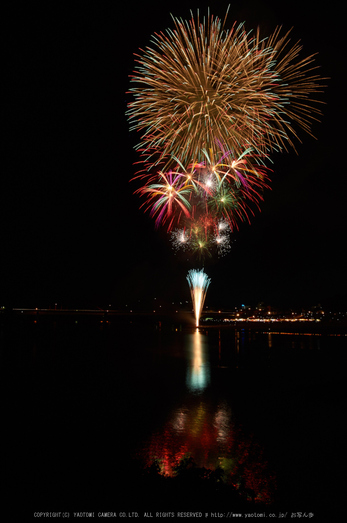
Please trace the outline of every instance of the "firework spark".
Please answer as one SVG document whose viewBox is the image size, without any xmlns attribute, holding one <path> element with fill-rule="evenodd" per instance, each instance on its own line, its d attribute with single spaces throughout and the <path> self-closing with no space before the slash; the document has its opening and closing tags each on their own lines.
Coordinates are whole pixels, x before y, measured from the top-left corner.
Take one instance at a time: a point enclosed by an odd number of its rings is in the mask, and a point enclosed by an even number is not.
<svg viewBox="0 0 347 523">
<path fill-rule="evenodd" d="M 219 257 L 226 255 L 231 249 L 230 229 L 225 221 L 220 221 L 218 225 L 218 230 L 216 235 L 214 241 L 217 247 Z"/>
<path fill-rule="evenodd" d="M 261 39 L 259 33 L 246 32 L 243 24 L 235 25 L 229 30 L 224 29 L 225 23 L 217 17 L 209 16 L 200 21 L 198 16 L 187 21 L 173 17 L 175 28 L 153 36 L 152 41 L 153 47 L 148 47 L 138 56 L 132 81 L 134 85 L 131 89 L 134 99 L 129 105 L 128 113 L 131 128 L 142 132 L 141 141 L 137 147 L 152 165 L 165 160 L 167 171 L 177 157 L 186 165 L 204 160 L 204 150 L 216 153 L 218 141 L 224 144 L 238 156 L 250 147 L 258 154 L 267 155 L 273 150 L 294 146 L 291 137 L 297 137 L 295 128 L 299 127 L 310 133 L 311 122 L 321 112 L 315 104 L 315 94 L 321 91 L 320 77 L 312 73 L 314 57 L 300 58 L 301 45 L 291 45 L 289 32 L 282 36 L 279 28 L 268 38 Z"/>
<path fill-rule="evenodd" d="M 190 193 L 189 189 L 186 185 L 184 178 L 181 174 L 170 171 L 169 173 L 158 172 L 158 183 L 151 183 L 135 191 L 140 192 L 142 195 L 147 194 L 148 198 L 146 202 L 151 209 L 151 216 L 156 216 L 156 226 L 158 227 L 160 223 L 168 222 L 168 229 L 170 229 L 175 219 L 179 219 L 182 212 L 185 216 L 190 217 L 189 209 L 191 205 L 185 196 Z"/>
<path fill-rule="evenodd" d="M 208 287 L 211 281 L 204 272 L 203 270 L 190 270 L 188 273 L 187 278 L 190 288 L 193 304 L 196 322 L 196 327 L 200 326 L 199 325 L 199 321 L 200 317 L 204 304 Z"/>
<path fill-rule="evenodd" d="M 246 150 L 241 157 L 234 158 L 231 151 L 227 151 L 220 145 L 219 155 L 217 159 L 204 151 L 205 160 L 199 163 L 193 162 L 186 170 L 178 158 L 176 167 L 167 174 L 160 172 L 153 175 L 146 172 L 135 177 L 145 181 L 145 185 L 136 191 L 146 198 L 145 204 L 152 216 L 156 216 L 156 225 L 164 224 L 171 233 L 171 241 L 176 250 L 189 250 L 200 258 L 210 254 L 214 250 L 220 255 L 226 254 L 230 248 L 230 232 L 238 228 L 238 222 L 247 220 L 249 222 L 254 206 L 259 207 L 264 189 L 269 188 L 267 170 L 264 166 L 255 162 L 250 149 Z M 220 230 L 222 222 L 224 230 L 222 234 Z"/>
<path fill-rule="evenodd" d="M 296 130 L 301 129 L 311 134 L 311 125 L 320 113 L 316 93 L 321 92 L 323 79 L 315 74 L 314 55 L 301 59 L 301 45 L 290 43 L 290 31 L 283 35 L 277 28 L 271 36 L 261 39 L 259 29 L 255 32 L 246 32 L 243 24 L 234 24 L 230 30 L 225 29 L 225 21 L 209 15 L 200 22 L 199 15 L 187 22 L 173 17 L 175 27 L 152 37 L 152 45 L 138 55 L 130 91 L 133 96 L 127 111 L 131 128 L 140 132 L 141 136 L 138 146 L 142 168 L 135 177 L 143 182 L 143 186 L 136 191 L 146 198 L 144 205 L 155 219 L 156 226 L 165 226 L 171 237 L 174 248 L 188 249 L 200 258 L 215 248 L 220 255 L 226 253 L 230 247 L 230 233 L 238 228 L 238 223 L 250 220 L 254 207 L 260 209 L 264 189 L 269 189 L 267 171 L 264 165 L 272 151 L 294 147 L 293 138 L 299 139 Z M 227 224 L 229 232 L 219 230 L 219 223 Z"/>
</svg>

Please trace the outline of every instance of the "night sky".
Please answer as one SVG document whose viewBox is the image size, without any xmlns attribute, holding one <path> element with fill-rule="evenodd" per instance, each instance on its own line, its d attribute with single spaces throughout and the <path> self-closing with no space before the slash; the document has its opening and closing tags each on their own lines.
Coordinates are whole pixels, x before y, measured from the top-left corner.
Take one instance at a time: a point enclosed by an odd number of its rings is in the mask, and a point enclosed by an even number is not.
<svg viewBox="0 0 347 523">
<path fill-rule="evenodd" d="M 4 101 L 8 121 L 5 142 L 5 161 L 1 179 L 1 272 L 0 305 L 24 307 L 73 306 L 103 307 L 148 302 L 156 298 L 165 302 L 190 299 L 186 276 L 189 268 L 201 266 L 193 260 L 175 256 L 165 231 L 156 231 L 153 220 L 140 209 L 140 199 L 132 192 L 139 186 L 129 181 L 136 171 L 133 163 L 138 159 L 132 147 L 137 143 L 136 133 L 129 133 L 125 110 L 130 97 L 126 93 L 133 68 L 133 53 L 150 43 L 150 35 L 173 25 L 169 14 L 186 18 L 199 7 L 203 13 L 209 3 L 200 1 L 160 3 L 149 0 L 140 5 L 129 2 L 57 3 L 46 2 L 8 13 L 6 46 L 9 92 Z M 261 213 L 256 212 L 251 225 L 244 223 L 235 234 L 231 252 L 226 257 L 205 262 L 205 270 L 212 279 L 207 300 L 211 307 L 233 307 L 243 303 L 255 305 L 259 302 L 282 307 L 310 307 L 317 304 L 346 308 L 346 176 L 344 163 L 346 108 L 345 98 L 346 70 L 342 3 L 336 1 L 320 4 L 313 2 L 277 2 L 231 2 L 228 21 L 246 21 L 247 30 L 259 26 L 267 35 L 279 24 L 288 30 L 294 25 L 293 40 L 302 39 L 303 57 L 316 52 L 321 76 L 330 78 L 320 99 L 324 101 L 322 122 L 312 125 L 316 140 L 302 132 L 297 151 L 273 155 L 272 191 L 266 191 Z M 210 11 L 223 18 L 229 1 L 216 1 Z"/>
</svg>

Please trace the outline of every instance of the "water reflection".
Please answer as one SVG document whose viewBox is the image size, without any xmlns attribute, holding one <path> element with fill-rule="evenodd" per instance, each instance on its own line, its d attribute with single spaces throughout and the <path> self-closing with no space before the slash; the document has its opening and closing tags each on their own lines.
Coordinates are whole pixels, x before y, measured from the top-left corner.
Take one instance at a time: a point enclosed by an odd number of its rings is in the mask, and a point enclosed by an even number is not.
<svg viewBox="0 0 347 523">
<path fill-rule="evenodd" d="M 271 348 L 272 348 L 272 333 L 270 332 L 268 332 L 268 347 Z"/>
<path fill-rule="evenodd" d="M 196 395 L 200 393 L 208 386 L 210 379 L 210 370 L 206 353 L 207 352 L 202 333 L 197 328 L 194 333 L 192 343 L 189 348 L 190 360 L 190 364 L 187 369 L 187 374 L 186 383 L 189 391 Z"/>
<path fill-rule="evenodd" d="M 141 452 L 147 468 L 156 463 L 160 473 L 165 476 L 174 477 L 182 471 L 183 464 L 194 463 L 194 469 L 216 471 L 223 482 L 241 493 L 247 493 L 248 499 L 269 503 L 273 502 L 275 479 L 265 459 L 263 450 L 252 435 L 245 432 L 234 417 L 229 403 L 224 399 L 218 399 L 208 396 L 207 392 L 210 381 L 210 365 L 208 355 L 208 337 L 197 329 L 189 340 L 186 382 L 187 390 L 185 400 L 171 411 L 164 426 L 153 434 Z M 243 336 L 237 338 L 237 348 L 243 341 Z M 221 352 L 221 340 L 219 335 L 218 352 Z"/>
</svg>

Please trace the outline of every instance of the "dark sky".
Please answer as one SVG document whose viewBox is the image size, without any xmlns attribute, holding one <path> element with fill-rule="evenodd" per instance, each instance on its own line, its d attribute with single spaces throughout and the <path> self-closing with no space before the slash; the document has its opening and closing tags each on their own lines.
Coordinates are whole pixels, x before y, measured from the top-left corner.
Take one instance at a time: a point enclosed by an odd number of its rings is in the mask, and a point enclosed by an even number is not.
<svg viewBox="0 0 347 523">
<path fill-rule="evenodd" d="M 188 19 L 190 10 L 205 9 L 209 2 L 188 2 L 160 3 L 149 0 L 140 6 L 131 2 L 69 2 L 65 4 L 46 2 L 8 13 L 6 47 L 9 66 L 8 76 L 9 92 L 5 100 L 8 118 L 5 166 L 1 178 L 1 273 L 0 304 L 40 307 L 54 304 L 86 306 L 120 305 L 157 298 L 165 301 L 190 299 L 186 278 L 187 269 L 199 265 L 190 260 L 176 258 L 166 234 L 155 230 L 153 221 L 139 209 L 140 201 L 133 193 L 137 186 L 129 181 L 135 172 L 133 147 L 137 137 L 129 133 L 125 112 L 134 53 L 149 42 L 152 33 L 172 26 L 170 13 Z M 261 214 L 256 212 L 251 225 L 242 224 L 228 256 L 207 262 L 204 268 L 212 279 L 208 297 L 213 306 L 231 307 L 243 303 L 256 304 L 260 301 L 287 306 L 311 306 L 317 303 L 346 303 L 345 250 L 346 202 L 346 178 L 344 162 L 346 108 L 345 99 L 346 72 L 341 3 L 336 1 L 323 4 L 312 2 L 283 3 L 278 1 L 250 2 L 231 3 L 228 21 L 245 21 L 248 29 L 260 25 L 266 35 L 279 25 L 289 30 L 294 25 L 293 40 L 302 39 L 304 56 L 318 51 L 317 62 L 321 67 L 321 75 L 331 77 L 322 99 L 326 104 L 322 121 L 313 126 L 317 141 L 302 132 L 297 156 L 294 151 L 273 156 L 272 190 L 266 192 Z M 219 1 L 213 4 L 213 13 L 222 17 L 229 2 Z"/>
</svg>

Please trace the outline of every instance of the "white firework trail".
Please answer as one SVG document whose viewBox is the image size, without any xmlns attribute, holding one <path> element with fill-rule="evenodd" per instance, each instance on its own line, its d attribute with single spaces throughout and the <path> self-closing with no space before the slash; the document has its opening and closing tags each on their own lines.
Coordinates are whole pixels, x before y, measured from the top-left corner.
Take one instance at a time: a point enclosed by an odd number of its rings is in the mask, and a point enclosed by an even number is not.
<svg viewBox="0 0 347 523">
<path fill-rule="evenodd" d="M 200 326 L 199 325 L 199 321 L 205 300 L 207 291 L 211 281 L 203 270 L 197 270 L 193 269 L 188 272 L 187 278 L 190 288 L 193 303 L 194 313 L 195 311 L 196 327 Z"/>
</svg>

